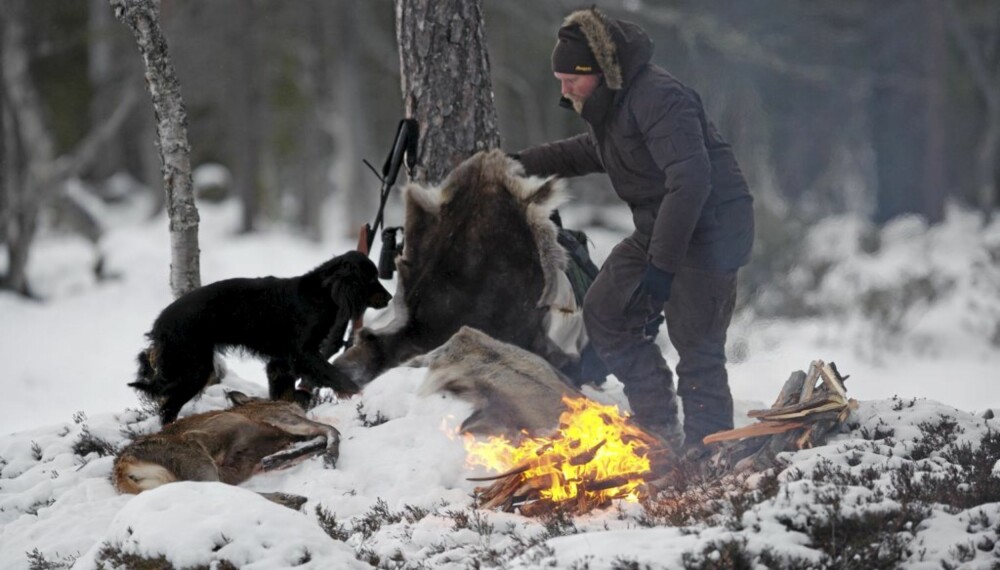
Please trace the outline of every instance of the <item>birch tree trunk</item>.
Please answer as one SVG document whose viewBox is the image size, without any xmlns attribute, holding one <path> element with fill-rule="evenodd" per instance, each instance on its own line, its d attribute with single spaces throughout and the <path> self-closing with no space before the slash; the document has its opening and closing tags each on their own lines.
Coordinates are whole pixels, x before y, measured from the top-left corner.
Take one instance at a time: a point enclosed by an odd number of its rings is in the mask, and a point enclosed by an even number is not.
<svg viewBox="0 0 1000 570">
<path fill-rule="evenodd" d="M 480 0 L 396 0 L 396 24 L 401 66 L 401 79 L 405 113 L 419 122 L 421 130 L 418 168 L 414 178 L 420 183 L 437 183 L 457 164 L 477 151 L 499 147 L 501 142 L 492 87 L 481 5 Z"/>
<path fill-rule="evenodd" d="M 116 18 L 129 27 L 135 37 L 146 68 L 146 83 L 152 99 L 157 127 L 157 143 L 163 165 L 162 170 L 171 238 L 171 265 L 170 284 L 174 296 L 178 297 L 200 285 L 200 278 L 198 234 L 199 216 L 194 200 L 187 134 L 187 116 L 180 90 L 180 84 L 170 60 L 166 40 L 159 25 L 159 0 L 109 0 Z"/>
</svg>

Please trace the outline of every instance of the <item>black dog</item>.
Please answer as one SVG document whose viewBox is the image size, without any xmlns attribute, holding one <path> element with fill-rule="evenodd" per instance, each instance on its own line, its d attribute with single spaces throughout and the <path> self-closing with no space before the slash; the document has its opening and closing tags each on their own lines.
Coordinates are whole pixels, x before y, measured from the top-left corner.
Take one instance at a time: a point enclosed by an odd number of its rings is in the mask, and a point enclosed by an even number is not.
<svg viewBox="0 0 1000 570">
<path fill-rule="evenodd" d="M 334 258 L 302 276 L 291 278 L 239 278 L 223 280 L 197 289 L 177 299 L 161 312 L 147 336 L 152 345 L 138 355 L 139 369 L 136 382 L 129 384 L 158 403 L 163 424 L 174 421 L 183 405 L 207 385 L 214 375 L 215 352 L 239 347 L 266 360 L 271 399 L 290 399 L 296 378 L 302 377 L 316 385 L 330 387 L 340 395 L 351 395 L 361 389 L 327 361 L 337 349 L 349 322 L 361 316 L 367 307 L 383 308 L 392 297 L 378 281 L 377 268 L 366 256 L 358 252 L 350 252 Z"/>
</svg>

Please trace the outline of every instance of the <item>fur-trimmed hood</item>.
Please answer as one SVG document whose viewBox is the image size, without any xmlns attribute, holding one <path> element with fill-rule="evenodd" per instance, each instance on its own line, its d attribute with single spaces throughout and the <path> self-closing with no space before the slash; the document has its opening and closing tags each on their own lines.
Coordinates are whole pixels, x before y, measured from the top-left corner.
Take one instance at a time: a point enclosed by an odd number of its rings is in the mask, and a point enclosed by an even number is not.
<svg viewBox="0 0 1000 570">
<path fill-rule="evenodd" d="M 653 43 L 646 32 L 639 26 L 631 22 L 610 18 L 596 8 L 574 11 L 564 19 L 564 25 L 578 25 L 583 33 L 605 77 L 605 82 L 611 90 L 620 90 L 627 86 L 639 71 L 650 62 L 654 48 Z"/>
</svg>

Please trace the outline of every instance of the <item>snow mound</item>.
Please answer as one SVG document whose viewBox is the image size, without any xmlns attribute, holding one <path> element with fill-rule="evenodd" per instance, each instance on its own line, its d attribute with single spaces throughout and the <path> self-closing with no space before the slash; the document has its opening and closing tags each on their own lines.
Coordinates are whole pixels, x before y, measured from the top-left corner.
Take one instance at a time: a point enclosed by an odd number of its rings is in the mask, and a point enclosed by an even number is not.
<svg viewBox="0 0 1000 570">
<path fill-rule="evenodd" d="M 274 503 L 253 492 L 221 483 L 178 482 L 143 493 L 126 504 L 108 526 L 100 540 L 74 566 L 81 570 L 100 568 L 101 554 L 109 545 L 122 553 L 148 558 L 163 557 L 177 568 L 204 566 L 224 560 L 244 569 L 269 569 L 285 567 L 308 568 L 367 568 L 347 545 L 333 540 L 305 515 Z"/>
</svg>

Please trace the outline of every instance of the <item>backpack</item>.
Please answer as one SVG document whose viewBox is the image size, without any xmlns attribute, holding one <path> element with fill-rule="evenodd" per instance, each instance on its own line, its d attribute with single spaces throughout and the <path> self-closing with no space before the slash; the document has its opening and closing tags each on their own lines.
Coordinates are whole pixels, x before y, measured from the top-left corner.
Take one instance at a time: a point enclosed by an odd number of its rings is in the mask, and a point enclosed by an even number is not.
<svg viewBox="0 0 1000 570">
<path fill-rule="evenodd" d="M 582 231 L 567 229 L 557 222 L 558 230 L 557 241 L 567 252 L 568 261 L 565 273 L 570 283 L 578 307 L 582 307 L 584 298 L 588 289 L 598 275 L 599 269 L 590 257 L 587 235 Z M 562 370 L 579 387 L 586 383 L 598 385 L 603 384 L 609 372 L 588 341 L 581 352 L 579 362 Z"/>
<path fill-rule="evenodd" d="M 560 227 L 558 231 L 558 243 L 566 250 L 569 259 L 565 273 L 569 279 L 578 306 L 582 306 L 585 294 L 597 276 L 599 269 L 591 259 L 587 243 L 587 236 L 583 231 L 567 229 Z"/>
</svg>

